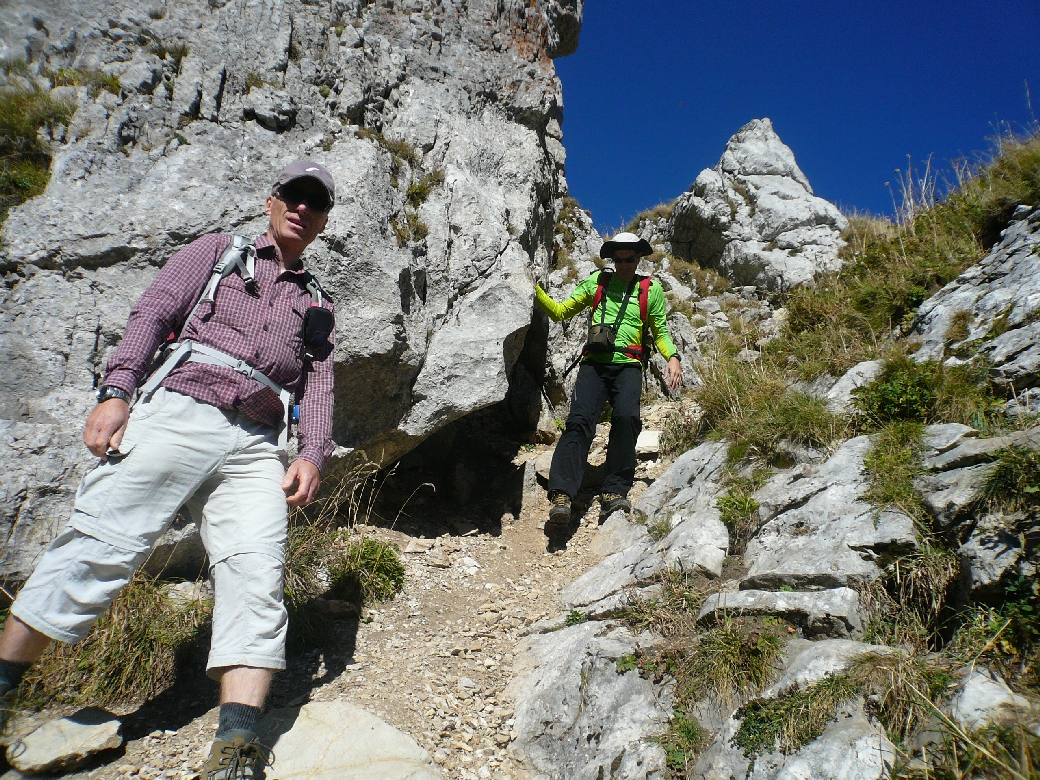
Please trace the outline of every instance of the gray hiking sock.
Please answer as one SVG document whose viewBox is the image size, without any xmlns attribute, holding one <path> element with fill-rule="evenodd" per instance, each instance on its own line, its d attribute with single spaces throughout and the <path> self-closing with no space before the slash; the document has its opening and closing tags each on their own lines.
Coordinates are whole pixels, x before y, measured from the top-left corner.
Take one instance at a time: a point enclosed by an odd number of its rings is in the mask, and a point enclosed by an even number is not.
<svg viewBox="0 0 1040 780">
<path fill-rule="evenodd" d="M 11 661 L 0 659 L 0 695 L 18 687 L 25 673 L 30 667 L 32 663 Z"/>
<path fill-rule="evenodd" d="M 219 722 L 216 737 L 220 738 L 230 730 L 243 730 L 255 733 L 262 712 L 261 708 L 237 702 L 229 702 L 220 705 Z"/>
</svg>

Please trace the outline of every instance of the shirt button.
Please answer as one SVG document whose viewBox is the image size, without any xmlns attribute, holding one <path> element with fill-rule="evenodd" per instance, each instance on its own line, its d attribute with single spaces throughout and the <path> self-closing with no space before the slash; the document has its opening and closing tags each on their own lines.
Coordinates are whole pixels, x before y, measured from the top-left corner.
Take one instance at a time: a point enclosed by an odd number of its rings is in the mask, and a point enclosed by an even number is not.
<svg viewBox="0 0 1040 780">
<path fill-rule="evenodd" d="M 269 307 L 273 307 L 274 304 L 273 301 L 270 301 L 269 303 Z"/>
<path fill-rule="evenodd" d="M 257 351 L 254 353 L 254 357 L 257 359 L 261 358 L 260 357 L 260 353 L 261 352 Z"/>
<path fill-rule="evenodd" d="M 268 331 L 268 325 L 266 324 L 264 324 L 262 328 L 263 331 Z"/>
</svg>

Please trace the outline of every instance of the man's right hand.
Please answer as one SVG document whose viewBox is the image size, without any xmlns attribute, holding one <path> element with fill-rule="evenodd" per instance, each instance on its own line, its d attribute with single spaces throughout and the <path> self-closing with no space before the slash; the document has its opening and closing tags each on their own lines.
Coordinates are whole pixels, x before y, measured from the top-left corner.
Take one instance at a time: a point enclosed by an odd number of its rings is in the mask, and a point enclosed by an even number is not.
<svg viewBox="0 0 1040 780">
<path fill-rule="evenodd" d="M 84 443 L 93 455 L 107 461 L 107 453 L 109 449 L 117 450 L 122 439 L 129 417 L 129 406 L 126 401 L 118 398 L 112 398 L 97 405 L 88 417 L 84 431 Z"/>
</svg>

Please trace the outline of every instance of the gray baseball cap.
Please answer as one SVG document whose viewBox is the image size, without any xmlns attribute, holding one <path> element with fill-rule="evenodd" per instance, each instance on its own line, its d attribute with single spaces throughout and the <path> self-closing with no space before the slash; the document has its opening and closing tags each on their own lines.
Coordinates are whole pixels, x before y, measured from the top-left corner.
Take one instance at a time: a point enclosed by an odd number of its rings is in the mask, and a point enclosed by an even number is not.
<svg viewBox="0 0 1040 780">
<path fill-rule="evenodd" d="M 297 160 L 286 166 L 279 174 L 273 186 L 272 191 L 277 191 L 279 187 L 283 186 L 297 179 L 304 178 L 312 178 L 318 181 L 324 188 L 328 194 L 330 209 L 335 203 L 335 185 L 332 177 L 328 170 L 318 163 L 308 160 Z"/>
</svg>

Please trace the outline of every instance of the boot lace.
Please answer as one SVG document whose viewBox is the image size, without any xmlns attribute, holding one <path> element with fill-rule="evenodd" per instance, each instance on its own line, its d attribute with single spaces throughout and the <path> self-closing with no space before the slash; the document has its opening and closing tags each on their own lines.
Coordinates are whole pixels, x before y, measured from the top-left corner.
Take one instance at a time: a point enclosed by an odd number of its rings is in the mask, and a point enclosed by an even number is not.
<svg viewBox="0 0 1040 780">
<path fill-rule="evenodd" d="M 274 763 L 275 757 L 272 749 L 254 741 L 243 745 L 224 745 L 220 747 L 220 756 L 217 770 L 210 773 L 209 779 L 220 778 L 220 772 L 224 773 L 220 780 L 238 780 L 257 777 L 262 770 Z"/>
</svg>

